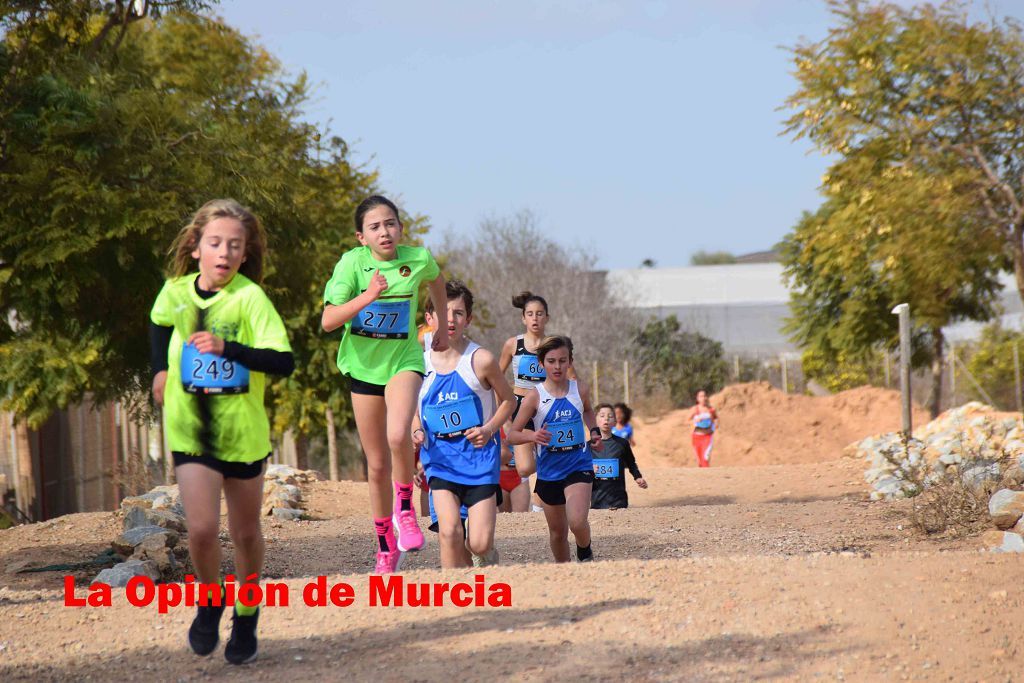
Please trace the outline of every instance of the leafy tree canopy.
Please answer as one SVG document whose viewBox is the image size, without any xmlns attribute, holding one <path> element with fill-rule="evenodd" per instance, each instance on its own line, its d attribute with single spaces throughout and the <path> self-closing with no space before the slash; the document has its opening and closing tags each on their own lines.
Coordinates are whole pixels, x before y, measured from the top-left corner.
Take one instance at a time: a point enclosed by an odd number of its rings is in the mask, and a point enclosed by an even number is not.
<svg viewBox="0 0 1024 683">
<path fill-rule="evenodd" d="M 955 1 L 904 8 L 890 3 L 869 4 L 860 0 L 829 0 L 837 23 L 823 41 L 799 44 L 792 51 L 799 88 L 785 103 L 794 112 L 787 121 L 787 131 L 845 159 L 863 156 L 931 174 L 946 189 L 932 201 L 949 200 L 943 212 L 965 211 L 974 224 L 984 223 L 1003 238 L 999 245 L 1017 273 L 1018 288 L 1024 291 L 1024 128 L 1018 124 L 1024 116 L 1024 34 L 1013 19 L 973 22 L 968 18 L 970 3 Z M 918 196 L 904 199 L 902 212 L 913 213 Z"/>
<path fill-rule="evenodd" d="M 909 302 L 915 323 L 915 364 L 933 362 L 933 413 L 939 400 L 943 326 L 960 319 L 987 320 L 995 313 L 999 271 L 1013 266 L 1024 291 L 1024 212 L 1021 208 L 1024 132 L 1018 125 L 1024 76 L 1024 39 L 1014 22 L 970 23 L 965 3 L 951 2 L 905 9 L 887 2 L 871 6 L 859 0 L 830 1 L 837 23 L 823 41 L 798 45 L 793 51 L 799 88 L 786 102 L 796 112 L 787 120 L 787 131 L 839 157 L 823 180 L 824 203 L 815 213 L 805 215 L 779 248 L 793 292 L 789 330 L 796 342 L 826 361 L 861 357 L 879 344 L 896 345 L 897 319 L 888 312 L 896 303 Z"/>
<path fill-rule="evenodd" d="M 213 197 L 232 197 L 252 207 L 263 220 L 270 238 L 265 287 L 285 319 L 296 355 L 297 373 L 273 385 L 274 425 L 308 431 L 323 424 L 323 409 L 329 404 L 341 419 L 349 415 L 346 396 L 332 363 L 338 339 L 321 334 L 322 287 L 341 252 L 355 244 L 351 218 L 358 200 L 375 189 L 375 174 L 351 165 L 345 142 L 299 119 L 310 92 L 304 74 L 290 78 L 270 54 L 222 22 L 199 13 L 205 2 L 126 3 L 65 0 L 42 3 L 7 3 L 2 10 L 0 52 L 0 381 L 6 388 L 6 406 L 38 426 L 50 413 L 90 392 L 100 400 L 122 397 L 148 388 L 147 315 L 162 281 L 169 243 L 194 210 Z"/>
<path fill-rule="evenodd" d="M 684 330 L 676 317 L 672 315 L 666 318 L 649 322 L 636 335 L 635 348 L 639 369 L 648 390 L 659 387 L 666 387 L 674 406 L 681 407 L 692 405 L 697 392 L 703 389 L 710 395 L 723 387 L 727 379 L 728 368 L 723 356 L 723 348 L 721 343 L 695 332 Z"/>
</svg>

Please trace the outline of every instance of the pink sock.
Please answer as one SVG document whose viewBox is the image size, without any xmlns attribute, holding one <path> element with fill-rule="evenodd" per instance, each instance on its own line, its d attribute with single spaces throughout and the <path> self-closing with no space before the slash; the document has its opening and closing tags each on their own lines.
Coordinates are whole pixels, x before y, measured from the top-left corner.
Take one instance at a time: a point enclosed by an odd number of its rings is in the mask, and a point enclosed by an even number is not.
<svg viewBox="0 0 1024 683">
<path fill-rule="evenodd" d="M 404 484 L 393 481 L 395 496 L 395 511 L 401 511 L 412 510 L 413 483 Z"/>
<path fill-rule="evenodd" d="M 380 551 L 384 552 L 388 552 L 394 549 L 394 536 L 391 517 L 385 517 L 383 518 L 375 518 L 374 521 L 375 530 L 377 535 Z"/>
</svg>

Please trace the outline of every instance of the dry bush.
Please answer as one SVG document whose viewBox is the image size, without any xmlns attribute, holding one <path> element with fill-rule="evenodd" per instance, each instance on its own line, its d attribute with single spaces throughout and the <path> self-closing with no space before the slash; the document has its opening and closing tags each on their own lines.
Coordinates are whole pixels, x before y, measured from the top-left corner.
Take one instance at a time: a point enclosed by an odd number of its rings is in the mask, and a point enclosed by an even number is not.
<svg viewBox="0 0 1024 683">
<path fill-rule="evenodd" d="M 919 531 L 926 534 L 933 534 L 945 532 L 954 535 L 971 535 L 990 525 L 987 506 L 988 496 L 976 492 L 966 485 L 959 476 L 947 474 L 940 482 L 931 486 L 918 495 L 912 498 L 910 514 L 912 525 Z"/>
<path fill-rule="evenodd" d="M 577 374 L 589 385 L 593 386 L 593 365 L 598 362 L 601 401 L 619 401 L 623 394 L 623 361 L 632 359 L 633 338 L 643 319 L 637 312 L 616 300 L 608 286 L 604 273 L 595 270 L 596 256 L 588 247 L 566 246 L 552 240 L 530 212 L 522 212 L 512 217 L 484 220 L 473 235 L 447 233 L 437 251 L 447 276 L 463 279 L 475 295 L 474 321 L 469 331 L 474 340 L 497 354 L 506 339 L 523 332 L 521 311 L 512 306 L 511 298 L 525 289 L 544 297 L 549 305 L 550 321 L 547 328 L 548 333 L 567 335 L 573 339 Z M 639 373 L 630 372 L 631 393 L 639 395 Z"/>
<path fill-rule="evenodd" d="M 142 494 L 152 489 L 152 479 L 144 455 L 133 452 L 126 462 L 120 461 L 116 462 L 110 473 L 114 485 L 128 497 Z"/>
<path fill-rule="evenodd" d="M 912 526 L 925 535 L 944 533 L 953 536 L 965 536 L 977 533 L 991 525 L 988 509 L 989 497 L 1002 485 L 996 480 L 975 481 L 964 475 L 973 467 L 995 467 L 1002 473 L 1013 456 L 1003 449 L 995 458 L 982 455 L 979 450 L 966 443 L 965 436 L 961 431 L 958 441 L 961 464 L 946 466 L 941 474 L 932 470 L 930 463 L 923 460 L 917 467 L 907 465 L 910 451 L 910 442 L 905 436 L 900 447 L 883 451 L 883 456 L 890 462 L 900 468 L 905 483 L 904 490 L 910 500 L 908 515 Z"/>
</svg>

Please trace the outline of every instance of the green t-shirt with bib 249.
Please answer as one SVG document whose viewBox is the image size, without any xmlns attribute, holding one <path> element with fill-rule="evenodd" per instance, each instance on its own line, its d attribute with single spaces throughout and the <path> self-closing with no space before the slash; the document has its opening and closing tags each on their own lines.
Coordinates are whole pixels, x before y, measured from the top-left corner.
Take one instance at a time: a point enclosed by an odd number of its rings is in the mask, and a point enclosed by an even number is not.
<svg viewBox="0 0 1024 683">
<path fill-rule="evenodd" d="M 168 280 L 157 297 L 150 315 L 153 324 L 174 327 L 168 353 L 168 373 L 164 396 L 165 431 L 170 450 L 191 454 L 205 454 L 229 462 L 253 462 L 264 458 L 271 450 L 269 423 L 264 405 L 265 375 L 212 354 L 200 354 L 185 342 L 195 331 L 208 331 L 221 338 L 254 348 L 291 352 L 288 336 L 281 318 L 260 286 L 238 272 L 226 286 L 209 299 L 202 299 L 195 290 L 196 273 Z M 201 400 L 209 406 L 208 450 L 202 444 L 203 422 Z"/>
<path fill-rule="evenodd" d="M 428 250 L 421 247 L 398 245 L 395 259 L 388 261 L 376 260 L 368 246 L 361 246 L 345 253 L 337 264 L 325 290 L 324 299 L 327 304 L 342 305 L 366 290 L 375 271 L 379 271 L 387 279 L 388 287 L 381 296 L 345 324 L 337 358 L 337 365 L 342 374 L 369 383 L 384 385 L 397 373 L 409 370 L 424 373 L 423 351 L 418 342 L 416 332 L 416 316 L 418 309 L 418 291 L 421 283 L 436 280 L 441 270 Z"/>
</svg>

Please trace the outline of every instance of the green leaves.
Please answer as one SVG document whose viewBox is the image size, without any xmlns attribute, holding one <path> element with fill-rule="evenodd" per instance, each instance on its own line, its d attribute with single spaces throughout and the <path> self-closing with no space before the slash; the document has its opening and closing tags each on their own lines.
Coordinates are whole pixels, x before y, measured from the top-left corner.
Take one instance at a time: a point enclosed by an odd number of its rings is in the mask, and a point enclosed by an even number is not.
<svg viewBox="0 0 1024 683">
<path fill-rule="evenodd" d="M 91 330 L 77 340 L 51 337 L 45 334 L 20 335 L 13 340 L 0 345 L 0 383 L 8 387 L 9 393 L 3 404 L 3 409 L 13 411 L 26 419 L 32 428 L 40 427 L 54 409 L 61 408 L 78 399 L 88 390 L 92 376 L 102 365 L 108 346 L 108 340 L 101 330 Z"/>
<path fill-rule="evenodd" d="M 720 389 L 727 379 L 727 365 L 723 358 L 723 348 L 721 343 L 695 332 L 683 330 L 677 318 L 673 314 L 664 319 L 651 321 L 637 333 L 635 343 L 638 365 L 645 380 L 644 385 L 649 388 L 667 386 L 672 401 L 676 407 L 691 406 L 698 390 L 706 390 L 709 395 Z"/>
<path fill-rule="evenodd" d="M 1024 270 L 1024 213 L 1020 172 L 1024 167 L 1024 128 L 1006 122 L 1020 120 L 1024 87 L 1024 37 L 1013 22 L 970 23 L 965 3 L 955 2 L 904 9 L 891 3 L 830 2 L 837 23 L 824 40 L 792 48 L 798 88 L 785 105 L 794 112 L 786 122 L 786 132 L 811 140 L 822 152 L 839 156 L 822 181 L 823 204 L 814 214 L 806 214 L 780 246 L 786 275 L 793 291 L 788 331 L 820 368 L 858 363 L 881 345 L 894 346 L 898 321 L 889 312 L 896 303 L 909 302 L 915 323 L 915 364 L 927 363 L 941 353 L 941 328 L 957 320 L 987 320 L 995 314 L 999 271 L 1011 267 Z"/>
<path fill-rule="evenodd" d="M 126 396 L 148 385 L 148 312 L 162 282 L 168 246 L 192 212 L 212 197 L 232 197 L 253 208 L 267 227 L 269 248 L 264 286 L 288 326 L 299 369 L 291 379 L 275 382 L 269 396 L 277 428 L 317 429 L 323 425 L 323 406 L 331 405 L 338 417 L 348 416 L 347 394 L 332 361 L 338 338 L 324 336 L 319 329 L 323 286 L 341 252 L 355 244 L 351 215 L 358 200 L 375 190 L 375 175 L 349 164 L 345 142 L 299 119 L 308 94 L 306 76 L 288 77 L 271 55 L 230 27 L 194 12 L 204 3 L 184 1 L 159 4 L 170 11 L 159 17 L 117 13 L 122 4 L 75 0 L 56 0 L 37 5 L 43 11 L 0 9 L 0 96 L 0 375 L 10 407 L 37 424 L 51 411 L 90 393 L 99 399 Z"/>
</svg>

